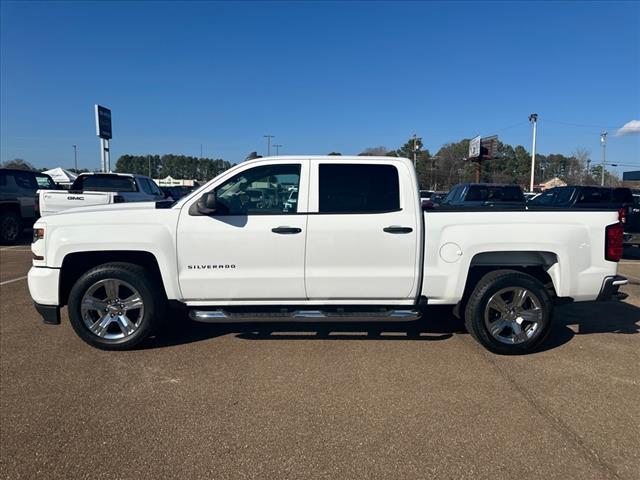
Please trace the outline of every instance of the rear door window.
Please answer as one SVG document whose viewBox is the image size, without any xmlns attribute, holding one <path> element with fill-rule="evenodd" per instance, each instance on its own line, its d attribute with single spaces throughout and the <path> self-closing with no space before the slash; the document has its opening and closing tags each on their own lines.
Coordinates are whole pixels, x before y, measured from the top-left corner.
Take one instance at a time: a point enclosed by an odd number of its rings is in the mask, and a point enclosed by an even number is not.
<svg viewBox="0 0 640 480">
<path fill-rule="evenodd" d="M 400 210 L 400 193 L 398 171 L 394 165 L 378 164 L 319 164 L 319 213 L 380 213 Z"/>
</svg>

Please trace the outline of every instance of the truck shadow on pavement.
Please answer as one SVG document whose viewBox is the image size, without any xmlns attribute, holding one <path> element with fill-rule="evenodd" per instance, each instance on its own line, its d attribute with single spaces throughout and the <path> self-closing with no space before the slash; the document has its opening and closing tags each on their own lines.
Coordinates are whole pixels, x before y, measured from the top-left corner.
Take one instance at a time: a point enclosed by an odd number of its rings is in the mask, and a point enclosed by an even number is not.
<svg viewBox="0 0 640 480">
<path fill-rule="evenodd" d="M 454 316 L 450 307 L 431 307 L 426 309 L 421 320 L 410 322 L 341 322 L 321 323 L 283 322 L 224 324 L 207 324 L 190 321 L 183 313 L 174 312 L 163 334 L 148 342 L 141 348 L 159 348 L 202 341 L 226 335 L 233 335 L 237 338 L 245 340 L 268 340 L 272 341 L 285 340 L 378 341 L 440 341 L 450 339 L 456 334 L 466 334 L 463 322 Z M 548 338 L 538 351 L 552 350 L 568 342 L 576 335 L 609 333 L 628 334 L 640 334 L 640 308 L 621 302 L 588 302 L 565 305 L 556 309 L 552 330 Z"/>
</svg>

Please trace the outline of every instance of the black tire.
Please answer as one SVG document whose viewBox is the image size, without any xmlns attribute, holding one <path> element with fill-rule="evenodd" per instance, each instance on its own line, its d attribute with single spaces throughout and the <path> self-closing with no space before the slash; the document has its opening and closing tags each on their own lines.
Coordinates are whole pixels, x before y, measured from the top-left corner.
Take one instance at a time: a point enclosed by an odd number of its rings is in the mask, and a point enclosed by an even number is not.
<svg viewBox="0 0 640 480">
<path fill-rule="evenodd" d="M 0 243 L 5 244 L 12 244 L 16 242 L 20 236 L 23 230 L 21 217 L 16 213 L 12 211 L 8 211 L 0 213 Z"/>
<path fill-rule="evenodd" d="M 483 346 L 494 353 L 509 355 L 526 354 L 535 351 L 546 338 L 550 330 L 553 310 L 552 299 L 542 283 L 530 275 L 514 270 L 497 270 L 486 274 L 476 285 L 467 302 L 464 315 L 465 325 L 469 333 Z M 523 290 L 527 292 L 524 296 L 524 306 L 518 310 L 516 295 Z M 494 309 L 494 305 L 506 306 L 508 313 L 503 315 L 500 309 Z M 522 320 L 525 318 L 536 318 L 536 321 Z M 513 293 L 512 300 L 508 301 L 511 289 Z M 509 337 L 515 343 L 508 343 Z"/>
<path fill-rule="evenodd" d="M 162 287 L 152 274 L 139 265 L 121 262 L 115 262 L 100 265 L 88 271 L 80 277 L 71 289 L 68 302 L 68 311 L 71 324 L 77 335 L 88 344 L 103 350 L 126 350 L 134 347 L 157 332 L 162 322 L 167 303 Z M 134 294 L 118 302 L 126 302 L 127 298 L 140 298 L 142 302 L 141 308 L 123 308 L 118 312 L 119 306 L 111 300 L 106 287 L 106 285 L 116 285 L 115 291 L 125 296 L 133 290 Z M 82 300 L 90 297 L 103 302 L 100 309 L 91 307 L 83 313 Z M 124 317 L 130 322 L 130 333 L 125 333 L 125 329 L 118 320 L 123 317 L 118 313 L 124 313 Z M 95 329 L 100 331 L 100 335 L 91 330 L 88 325 L 94 321 L 107 322 L 106 326 L 98 325 Z M 116 338 L 121 334 L 123 338 Z"/>
</svg>

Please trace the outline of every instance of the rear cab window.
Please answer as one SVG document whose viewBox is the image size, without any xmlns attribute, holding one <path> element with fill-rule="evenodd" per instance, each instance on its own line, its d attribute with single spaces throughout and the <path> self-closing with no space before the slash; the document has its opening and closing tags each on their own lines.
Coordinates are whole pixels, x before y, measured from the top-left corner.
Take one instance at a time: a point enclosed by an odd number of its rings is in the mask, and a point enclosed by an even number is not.
<svg viewBox="0 0 640 480">
<path fill-rule="evenodd" d="M 106 175 L 89 175 L 77 178 L 72 187 L 72 190 L 82 190 L 104 192 L 134 192 L 138 191 L 133 177 L 126 176 Z"/>
</svg>

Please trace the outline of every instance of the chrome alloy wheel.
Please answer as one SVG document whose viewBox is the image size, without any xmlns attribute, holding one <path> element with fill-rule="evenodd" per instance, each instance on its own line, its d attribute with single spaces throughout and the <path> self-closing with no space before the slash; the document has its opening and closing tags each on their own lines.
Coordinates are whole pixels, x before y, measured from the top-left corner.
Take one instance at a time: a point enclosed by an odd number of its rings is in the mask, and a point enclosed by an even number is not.
<svg viewBox="0 0 640 480">
<path fill-rule="evenodd" d="M 488 301 L 485 310 L 484 317 L 485 325 L 493 338 L 504 344 L 519 344 L 532 339 L 538 335 L 543 329 L 544 314 L 541 305 L 540 299 L 531 291 L 523 287 L 509 287 L 496 292 Z"/>
<path fill-rule="evenodd" d="M 89 287 L 82 297 L 81 306 L 81 315 L 85 325 L 92 333 L 99 337 L 110 340 L 118 340 L 130 336 L 135 333 L 140 326 L 144 313 L 144 306 L 142 297 L 138 291 L 127 282 L 112 278 L 98 281 Z"/>
</svg>

